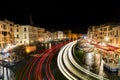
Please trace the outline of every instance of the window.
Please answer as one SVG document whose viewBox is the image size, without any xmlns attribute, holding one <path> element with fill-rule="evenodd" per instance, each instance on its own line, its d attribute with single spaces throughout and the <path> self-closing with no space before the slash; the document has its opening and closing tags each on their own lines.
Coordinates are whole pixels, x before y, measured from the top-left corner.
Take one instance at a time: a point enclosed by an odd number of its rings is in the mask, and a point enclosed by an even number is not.
<svg viewBox="0 0 120 80">
<path fill-rule="evenodd" d="M 18 28 L 17 31 L 18 32 L 19 32 Z"/>
<path fill-rule="evenodd" d="M 7 32 L 6 31 L 2 31 L 2 35 L 7 36 Z"/>
<path fill-rule="evenodd" d="M 24 32 L 26 32 L 26 26 L 24 29 Z"/>
<path fill-rule="evenodd" d="M 12 26 L 12 24 L 9 25 Z"/>
<path fill-rule="evenodd" d="M 12 28 L 10 30 L 12 33 Z"/>
<path fill-rule="evenodd" d="M 17 38 L 19 38 L 19 35 L 17 33 Z"/>
<path fill-rule="evenodd" d="M 104 31 L 107 31 L 107 28 L 104 28 Z"/>
<path fill-rule="evenodd" d="M 109 27 L 109 30 L 112 30 L 112 27 Z"/>
<path fill-rule="evenodd" d="M 110 39 L 110 43 L 112 43 L 112 39 Z"/>
<path fill-rule="evenodd" d="M 2 26 L 3 29 L 7 29 L 6 25 L 4 23 Z"/>
</svg>

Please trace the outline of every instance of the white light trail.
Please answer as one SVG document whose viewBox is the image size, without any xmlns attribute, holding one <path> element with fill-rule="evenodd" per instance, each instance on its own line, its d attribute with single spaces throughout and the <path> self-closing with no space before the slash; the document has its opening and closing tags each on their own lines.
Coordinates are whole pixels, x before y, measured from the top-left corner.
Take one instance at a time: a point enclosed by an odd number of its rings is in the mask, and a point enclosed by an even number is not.
<svg viewBox="0 0 120 80">
<path fill-rule="evenodd" d="M 104 80 L 109 80 L 99 75 L 93 73 L 88 70 L 87 70 L 79 65 L 74 58 L 72 54 L 72 48 L 76 43 L 78 41 L 74 41 L 74 42 L 69 43 L 62 48 L 58 55 L 57 62 L 58 62 L 58 66 L 60 70 L 63 74 L 64 76 L 70 80 L 72 79 L 73 80 L 77 80 L 78 78 L 81 79 L 88 80 L 87 76 L 88 75 L 90 76 L 97 79 Z M 80 73 L 83 72 L 86 74 L 87 74 L 87 75 L 82 74 Z"/>
</svg>

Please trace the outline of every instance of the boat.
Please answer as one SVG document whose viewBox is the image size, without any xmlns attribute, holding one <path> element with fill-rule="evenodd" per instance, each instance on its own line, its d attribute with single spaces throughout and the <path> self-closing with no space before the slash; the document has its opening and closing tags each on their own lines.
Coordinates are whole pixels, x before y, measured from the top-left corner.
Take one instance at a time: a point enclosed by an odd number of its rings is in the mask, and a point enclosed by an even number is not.
<svg viewBox="0 0 120 80">
<path fill-rule="evenodd" d="M 119 64 L 109 63 L 104 63 L 104 68 L 105 68 L 112 72 L 118 72 L 119 69 L 120 71 L 120 65 Z"/>
</svg>

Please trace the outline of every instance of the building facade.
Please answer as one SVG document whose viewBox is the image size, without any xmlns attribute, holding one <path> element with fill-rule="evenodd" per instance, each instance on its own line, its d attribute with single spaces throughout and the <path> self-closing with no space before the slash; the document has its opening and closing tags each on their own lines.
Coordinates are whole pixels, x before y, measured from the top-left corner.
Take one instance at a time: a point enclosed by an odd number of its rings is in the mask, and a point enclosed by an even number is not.
<svg viewBox="0 0 120 80">
<path fill-rule="evenodd" d="M 110 35 L 111 33 L 111 42 L 113 45 L 120 46 L 120 26 L 116 27 L 114 27 L 111 32 Z"/>
<path fill-rule="evenodd" d="M 43 28 L 37 28 L 38 34 L 38 41 L 43 42 L 45 37 L 45 29 Z"/>
<path fill-rule="evenodd" d="M 7 44 L 11 44 L 14 43 L 14 33 L 13 32 L 14 28 L 13 24 L 8 22 L 2 21 L 0 21 L 0 48 L 2 48 L 6 46 Z"/>
<path fill-rule="evenodd" d="M 54 40 L 61 40 L 67 38 L 71 39 L 72 33 L 71 35 L 71 30 L 66 31 L 67 33 L 62 32 L 64 31 L 58 31 L 51 33 L 53 32 L 48 31 L 43 28 L 33 26 L 29 25 L 25 25 L 15 24 L 14 22 L 10 21 L 9 21 L 5 19 L 4 21 L 0 21 L 0 49 L 5 47 L 6 45 L 7 47 L 7 44 L 23 45 L 28 45 L 36 41 L 44 42 L 48 42 Z"/>
<path fill-rule="evenodd" d="M 16 45 L 20 45 L 25 44 L 23 45 L 28 45 L 34 42 L 35 41 L 37 41 L 38 37 L 38 35 L 37 28 L 29 25 L 16 25 L 14 29 L 14 33 L 16 44 Z"/>
<path fill-rule="evenodd" d="M 98 42 L 106 42 L 110 44 L 110 45 L 119 46 L 120 48 L 120 35 L 119 37 L 120 33 L 120 26 L 118 25 L 109 25 L 103 24 L 105 25 L 95 26 L 91 26 L 88 30 L 87 34 L 88 38 L 92 41 L 100 43 Z"/>
</svg>

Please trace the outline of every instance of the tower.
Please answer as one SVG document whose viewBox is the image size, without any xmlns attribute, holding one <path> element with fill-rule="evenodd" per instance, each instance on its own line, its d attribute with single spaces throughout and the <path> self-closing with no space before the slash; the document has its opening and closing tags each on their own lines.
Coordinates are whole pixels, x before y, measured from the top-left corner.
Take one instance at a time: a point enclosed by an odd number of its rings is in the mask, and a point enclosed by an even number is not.
<svg viewBox="0 0 120 80">
<path fill-rule="evenodd" d="M 33 24 L 32 15 L 30 13 L 30 25 L 33 26 Z"/>
</svg>

